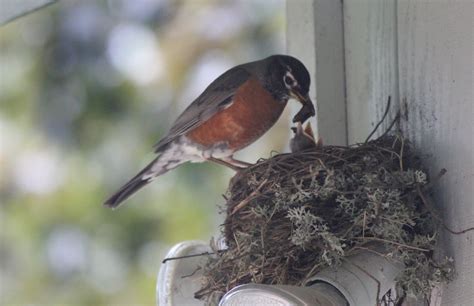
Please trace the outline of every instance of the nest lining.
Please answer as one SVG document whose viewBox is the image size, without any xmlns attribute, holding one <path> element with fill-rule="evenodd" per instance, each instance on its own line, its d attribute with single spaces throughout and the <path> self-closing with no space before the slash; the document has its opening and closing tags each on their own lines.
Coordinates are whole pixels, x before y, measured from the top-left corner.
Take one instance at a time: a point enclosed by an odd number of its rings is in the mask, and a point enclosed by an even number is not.
<svg viewBox="0 0 474 306">
<path fill-rule="evenodd" d="M 350 147 L 328 146 L 315 150 L 276 155 L 240 172 L 232 179 L 225 197 L 227 201 L 224 207 L 226 215 L 223 231 L 227 249 L 215 252 L 217 256 L 210 258 L 204 269 L 203 286 L 195 295 L 198 299 L 215 300 L 237 285 L 248 283 L 303 285 L 318 272 L 327 267 L 340 264 L 345 257 L 364 250 L 374 252 L 392 260 L 402 262 L 405 267 L 398 279 L 398 285 L 407 294 L 428 296 L 435 285 L 451 279 L 454 273 L 449 258 L 439 262 L 433 259 L 433 252 L 438 234 L 436 223 L 421 194 L 428 191 L 428 178 L 408 142 L 400 136 L 385 135 L 379 139 Z M 380 252 L 381 245 L 384 251 Z"/>
</svg>

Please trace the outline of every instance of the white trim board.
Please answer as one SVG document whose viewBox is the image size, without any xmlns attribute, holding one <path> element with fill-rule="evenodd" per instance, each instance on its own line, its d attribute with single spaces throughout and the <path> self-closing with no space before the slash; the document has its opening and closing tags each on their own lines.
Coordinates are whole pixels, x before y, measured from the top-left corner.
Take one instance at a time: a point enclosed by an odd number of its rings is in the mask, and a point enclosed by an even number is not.
<svg viewBox="0 0 474 306">
<path fill-rule="evenodd" d="M 347 145 L 346 109 L 345 100 L 343 37 L 342 16 L 342 3 L 334 0 L 300 0 L 287 2 L 287 43 L 288 53 L 302 60 L 310 71 L 312 82 L 310 92 L 312 100 L 316 105 L 317 111 L 315 128 L 316 134 L 323 137 L 324 144 Z"/>
</svg>

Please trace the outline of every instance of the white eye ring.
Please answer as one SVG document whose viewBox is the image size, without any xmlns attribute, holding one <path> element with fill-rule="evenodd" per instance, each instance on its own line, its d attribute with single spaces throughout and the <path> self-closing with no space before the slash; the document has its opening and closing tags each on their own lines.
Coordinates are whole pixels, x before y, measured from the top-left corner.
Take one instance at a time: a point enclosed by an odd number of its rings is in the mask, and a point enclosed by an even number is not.
<svg viewBox="0 0 474 306">
<path fill-rule="evenodd" d="M 296 81 L 292 75 L 291 73 L 287 72 L 284 77 L 283 80 L 287 88 L 291 88 L 295 86 L 296 85 Z"/>
</svg>

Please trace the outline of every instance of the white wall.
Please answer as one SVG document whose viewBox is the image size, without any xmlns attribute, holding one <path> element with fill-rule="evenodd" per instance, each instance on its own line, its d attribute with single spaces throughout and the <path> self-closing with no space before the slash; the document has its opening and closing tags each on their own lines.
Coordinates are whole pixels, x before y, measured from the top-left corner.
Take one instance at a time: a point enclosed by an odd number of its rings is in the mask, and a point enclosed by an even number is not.
<svg viewBox="0 0 474 306">
<path fill-rule="evenodd" d="M 345 103 L 343 34 L 342 3 L 334 0 L 296 0 L 287 2 L 287 45 L 288 53 L 302 60 L 309 70 L 312 71 L 311 80 L 310 96 L 316 105 L 317 113 L 316 118 L 312 123 L 315 128 L 315 133 L 322 136 L 324 144 L 334 144 L 343 145 L 347 144 L 346 108 Z"/>
<path fill-rule="evenodd" d="M 396 51 L 397 39 L 396 0 L 378 1 L 354 0 L 352 1 L 344 1 L 343 11 L 344 21 L 345 59 L 348 128 L 348 142 L 352 143 L 364 141 L 377 123 L 385 109 L 389 94 L 393 101 L 398 101 L 398 60 Z M 396 107 L 392 108 L 396 111 Z"/>
<path fill-rule="evenodd" d="M 438 1 L 434 2 L 410 1 L 400 1 L 398 5 L 398 25 L 399 93 L 401 99 L 406 99 L 408 116 L 402 126 L 405 133 L 426 156 L 425 163 L 434 173 L 444 167 L 449 171 L 436 187 L 436 202 L 440 207 L 446 221 L 452 228 L 461 229 L 474 225 L 474 93 L 474 23 L 474 1 Z M 445 232 L 443 250 L 454 257 L 458 274 L 457 279 L 446 287 L 442 297 L 443 305 L 474 305 L 474 234 L 450 235 Z"/>
<path fill-rule="evenodd" d="M 401 126 L 405 134 L 423 155 L 425 165 L 435 174 L 443 167 L 449 171 L 435 188 L 435 200 L 449 226 L 458 230 L 474 225 L 474 53 L 474 0 L 345 0 L 331 2 L 342 3 L 343 32 L 335 39 L 343 38 L 345 108 L 347 119 L 347 138 L 349 143 L 363 141 L 381 116 L 386 103 L 387 95 L 391 95 L 394 103 L 392 114 L 400 108 L 404 115 Z M 442 305 L 474 305 L 474 233 L 463 235 L 454 236 L 443 232 L 441 251 L 454 257 L 458 274 L 457 279 L 443 289 Z M 317 16 L 316 12 L 325 10 L 321 0 L 288 1 L 288 45 L 290 53 L 300 54 L 309 62 L 314 61 L 316 82 L 325 75 L 324 68 L 331 76 L 331 66 L 322 68 L 311 58 L 323 42 L 313 27 L 326 21 L 314 21 L 308 25 L 307 19 L 299 18 L 300 14 Z M 294 33 L 295 28 L 311 39 L 314 46 L 308 45 L 307 40 Z M 331 115 L 323 112 L 329 108 L 320 106 L 318 119 Z M 324 86 L 315 85 L 319 91 L 325 91 Z M 329 99 L 318 103 L 332 103 Z M 324 130 L 320 130 L 321 136 L 325 138 Z M 334 121 L 334 128 L 338 128 L 338 123 Z"/>
</svg>

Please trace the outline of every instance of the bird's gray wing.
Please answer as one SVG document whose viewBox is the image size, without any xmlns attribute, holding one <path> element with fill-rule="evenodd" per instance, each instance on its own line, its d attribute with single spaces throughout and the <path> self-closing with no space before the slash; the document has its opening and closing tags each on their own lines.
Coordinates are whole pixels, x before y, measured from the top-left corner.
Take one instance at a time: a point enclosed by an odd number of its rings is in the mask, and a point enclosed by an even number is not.
<svg viewBox="0 0 474 306">
<path fill-rule="evenodd" d="M 200 96 L 189 105 L 180 116 L 176 119 L 167 135 L 162 138 L 154 147 L 156 153 L 160 152 L 169 143 L 178 137 L 201 125 L 213 115 L 219 111 L 229 106 L 233 102 L 233 97 L 240 86 L 250 78 L 251 75 L 244 67 L 238 66 L 229 70 L 220 76 L 209 85 Z"/>
</svg>

